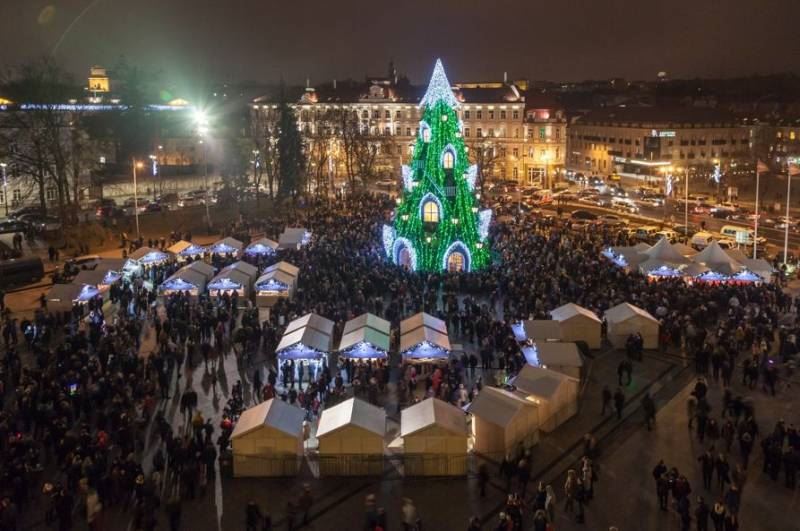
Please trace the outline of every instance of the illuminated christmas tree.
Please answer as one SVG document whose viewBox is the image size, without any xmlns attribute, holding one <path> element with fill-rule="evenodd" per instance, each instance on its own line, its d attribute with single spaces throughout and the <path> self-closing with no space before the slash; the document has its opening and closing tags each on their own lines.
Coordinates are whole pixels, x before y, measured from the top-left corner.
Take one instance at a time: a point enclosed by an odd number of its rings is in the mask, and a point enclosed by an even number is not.
<svg viewBox="0 0 800 531">
<path fill-rule="evenodd" d="M 489 265 L 488 230 L 492 215 L 491 210 L 480 210 L 475 185 L 478 167 L 470 165 L 463 137 L 463 129 L 457 113 L 459 103 L 454 95 L 441 62 L 437 60 L 429 86 L 420 103 L 423 115 L 410 166 L 402 166 L 403 192 L 395 212 L 394 226 L 383 226 L 383 243 L 388 257 L 396 264 L 413 270 L 433 272 L 442 271 L 476 271 Z"/>
</svg>

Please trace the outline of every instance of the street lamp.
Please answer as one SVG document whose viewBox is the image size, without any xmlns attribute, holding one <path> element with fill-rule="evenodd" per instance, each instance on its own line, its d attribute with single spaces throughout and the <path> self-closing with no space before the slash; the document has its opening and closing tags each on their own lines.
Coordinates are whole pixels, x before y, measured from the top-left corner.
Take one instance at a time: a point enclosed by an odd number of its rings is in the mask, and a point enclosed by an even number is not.
<svg viewBox="0 0 800 531">
<path fill-rule="evenodd" d="M 136 161 L 135 158 L 132 158 L 133 183 L 134 185 L 134 208 L 135 220 L 137 236 L 137 240 L 141 237 L 140 234 L 139 214 L 138 205 L 138 193 L 137 170 L 144 168 L 144 163 L 140 161 Z"/>
<path fill-rule="evenodd" d="M 668 204 L 668 200 L 673 192 L 674 177 L 673 176 L 673 167 L 670 165 L 666 166 L 662 166 L 658 170 L 664 174 L 664 200 L 663 204 L 664 210 L 664 215 L 665 223 L 667 220 Z"/>
<path fill-rule="evenodd" d="M 207 157 L 207 143 L 204 141 L 209 131 L 209 120 L 206 112 L 201 109 L 195 109 L 193 115 L 198 135 L 200 136 L 199 142 L 203 147 L 204 175 L 205 202 L 207 227 L 210 229 L 211 225 L 209 202 L 208 172 Z"/>
<path fill-rule="evenodd" d="M 0 169 L 2 170 L 3 188 L 3 195 L 5 206 L 5 213 L 6 219 L 9 215 L 9 212 L 7 186 L 7 163 L 3 162 L 0 165 Z"/>
<path fill-rule="evenodd" d="M 549 163 L 551 156 L 549 151 L 543 151 L 540 156 L 540 160 L 544 163 L 545 167 L 544 181 L 543 184 L 546 188 L 551 188 L 549 180 Z"/>
<path fill-rule="evenodd" d="M 158 164 L 156 156 L 151 154 L 149 158 L 151 162 L 153 181 L 153 201 L 155 202 L 157 199 L 156 193 L 158 169 Z"/>
</svg>

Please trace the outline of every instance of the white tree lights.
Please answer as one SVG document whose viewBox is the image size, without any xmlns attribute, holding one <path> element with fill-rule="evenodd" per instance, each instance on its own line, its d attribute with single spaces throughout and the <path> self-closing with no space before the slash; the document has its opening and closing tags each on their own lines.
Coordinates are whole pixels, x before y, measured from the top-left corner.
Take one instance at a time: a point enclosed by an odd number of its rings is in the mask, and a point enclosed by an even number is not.
<svg viewBox="0 0 800 531">
<path fill-rule="evenodd" d="M 427 106 L 433 107 L 439 101 L 443 101 L 453 108 L 457 108 L 460 104 L 455 97 L 451 86 L 446 76 L 441 60 L 437 59 L 431 79 L 428 88 L 419 105 L 421 108 Z"/>
</svg>

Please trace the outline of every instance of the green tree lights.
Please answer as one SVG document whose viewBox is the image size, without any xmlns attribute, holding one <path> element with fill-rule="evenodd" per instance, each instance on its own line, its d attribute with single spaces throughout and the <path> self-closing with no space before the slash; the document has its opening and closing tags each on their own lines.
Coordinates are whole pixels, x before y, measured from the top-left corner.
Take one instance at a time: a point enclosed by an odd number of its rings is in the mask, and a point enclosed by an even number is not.
<svg viewBox="0 0 800 531">
<path fill-rule="evenodd" d="M 395 212 L 394 227 L 385 226 L 383 234 L 384 244 L 388 257 L 398 265 L 422 271 L 435 272 L 445 270 L 471 271 L 481 269 L 489 264 L 488 227 L 491 217 L 491 211 L 480 212 L 474 188 L 475 168 L 470 168 L 467 152 L 462 136 L 461 124 L 456 111 L 458 105 L 441 63 L 437 61 L 428 89 L 420 104 L 424 111 L 410 167 L 403 167 L 404 190 Z"/>
</svg>

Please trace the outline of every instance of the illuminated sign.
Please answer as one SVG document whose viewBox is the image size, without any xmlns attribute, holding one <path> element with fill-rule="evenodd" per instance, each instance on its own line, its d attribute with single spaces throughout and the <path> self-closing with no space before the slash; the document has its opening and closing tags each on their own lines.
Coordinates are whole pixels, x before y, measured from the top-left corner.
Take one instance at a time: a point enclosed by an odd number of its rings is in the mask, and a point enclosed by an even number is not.
<svg viewBox="0 0 800 531">
<path fill-rule="evenodd" d="M 672 138 L 676 136 L 676 134 L 674 130 L 667 130 L 659 131 L 655 129 L 651 130 L 651 137 L 670 138 Z"/>
</svg>

